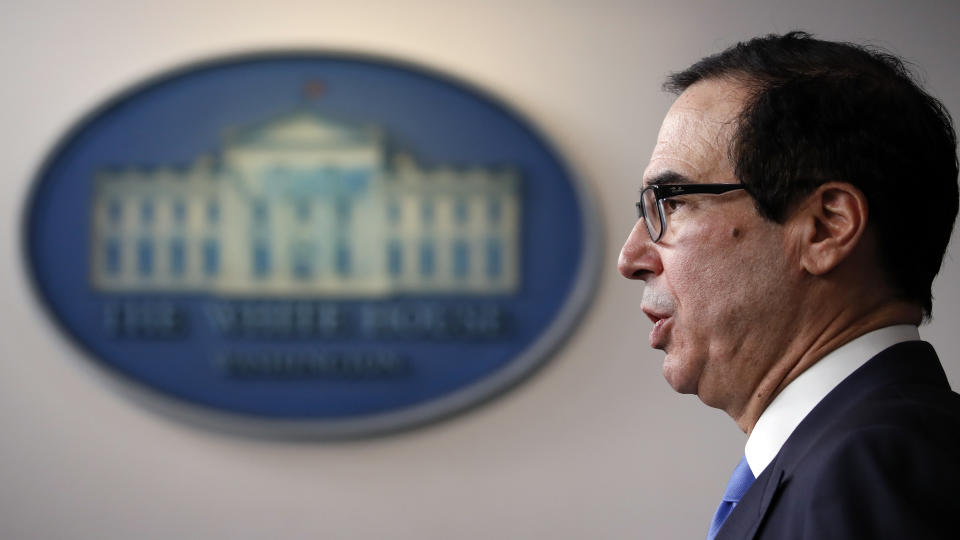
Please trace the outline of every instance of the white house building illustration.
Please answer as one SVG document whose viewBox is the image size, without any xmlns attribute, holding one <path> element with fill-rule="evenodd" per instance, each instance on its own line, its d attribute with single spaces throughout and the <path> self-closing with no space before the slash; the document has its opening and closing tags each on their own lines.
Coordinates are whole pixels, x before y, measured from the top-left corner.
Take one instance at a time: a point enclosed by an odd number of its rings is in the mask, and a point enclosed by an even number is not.
<svg viewBox="0 0 960 540">
<path fill-rule="evenodd" d="M 260 125 L 226 134 L 220 156 L 199 156 L 190 167 L 122 167 L 97 170 L 92 203 L 91 274 L 94 287 L 104 292 L 206 292 L 229 296 L 305 296 L 374 298 L 406 293 L 417 294 L 441 293 L 479 295 L 510 293 L 519 286 L 520 177 L 512 167 L 421 167 L 411 155 L 388 152 L 383 130 L 375 126 L 345 126 L 306 111 L 296 111 Z"/>
</svg>

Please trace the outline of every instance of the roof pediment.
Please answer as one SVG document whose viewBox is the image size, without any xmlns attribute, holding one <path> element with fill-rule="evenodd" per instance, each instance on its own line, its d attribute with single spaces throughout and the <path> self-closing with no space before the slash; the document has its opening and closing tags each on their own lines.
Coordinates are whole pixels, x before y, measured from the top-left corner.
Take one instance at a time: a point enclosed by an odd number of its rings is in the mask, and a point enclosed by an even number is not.
<svg viewBox="0 0 960 540">
<path fill-rule="evenodd" d="M 311 112 L 298 111 L 249 128 L 244 129 L 228 136 L 228 145 L 283 147 L 323 147 L 365 144 L 376 144 L 378 140 L 378 130 L 371 126 L 356 127 L 342 124 L 322 117 Z"/>
</svg>

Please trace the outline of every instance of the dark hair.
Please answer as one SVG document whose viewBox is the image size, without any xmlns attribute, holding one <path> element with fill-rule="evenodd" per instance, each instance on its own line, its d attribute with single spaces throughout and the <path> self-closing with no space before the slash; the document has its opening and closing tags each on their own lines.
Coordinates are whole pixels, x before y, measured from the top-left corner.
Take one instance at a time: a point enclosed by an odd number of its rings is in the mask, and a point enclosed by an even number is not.
<svg viewBox="0 0 960 540">
<path fill-rule="evenodd" d="M 941 266 L 958 210 L 956 135 L 944 105 L 921 89 L 901 60 L 890 54 L 855 44 L 817 40 L 805 32 L 791 32 L 785 35 L 768 35 L 737 44 L 720 53 L 704 58 L 684 71 L 670 75 L 663 88 L 677 94 L 703 79 L 729 79 L 745 86 L 749 94 L 729 147 L 737 176 L 754 198 L 760 214 L 779 223 L 786 219 L 793 204 L 827 181 L 849 182 L 866 194 L 869 210 L 869 224 L 876 233 L 880 266 L 902 298 L 921 305 L 927 318 L 932 311 L 932 283 Z"/>
</svg>

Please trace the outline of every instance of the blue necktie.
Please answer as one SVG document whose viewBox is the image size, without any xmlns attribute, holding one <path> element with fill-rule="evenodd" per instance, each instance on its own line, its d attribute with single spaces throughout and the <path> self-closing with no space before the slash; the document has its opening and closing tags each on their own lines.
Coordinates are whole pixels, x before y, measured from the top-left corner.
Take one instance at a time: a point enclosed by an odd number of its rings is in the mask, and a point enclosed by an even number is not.
<svg viewBox="0 0 960 540">
<path fill-rule="evenodd" d="M 718 507 L 711 523 L 707 536 L 707 540 L 714 540 L 719 530 L 730 513 L 748 489 L 755 479 L 755 478 L 744 456 L 740 461 L 733 472 L 728 483 L 721 502 Z"/>
</svg>

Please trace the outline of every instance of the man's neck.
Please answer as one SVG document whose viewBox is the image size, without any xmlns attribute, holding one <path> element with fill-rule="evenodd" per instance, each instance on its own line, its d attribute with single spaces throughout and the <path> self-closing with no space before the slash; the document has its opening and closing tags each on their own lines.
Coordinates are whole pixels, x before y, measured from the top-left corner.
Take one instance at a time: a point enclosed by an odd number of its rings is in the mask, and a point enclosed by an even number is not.
<svg viewBox="0 0 960 540">
<path fill-rule="evenodd" d="M 775 363 L 752 391 L 744 406 L 737 411 L 727 411 L 745 433 L 749 436 L 760 416 L 773 400 L 792 381 L 826 355 L 856 338 L 874 330 L 900 324 L 919 325 L 923 314 L 918 306 L 894 300 L 863 313 L 858 314 L 851 310 L 842 311 L 836 316 L 819 325 L 811 324 L 799 327 L 805 330 L 793 340 L 780 356 L 780 360 Z"/>
<path fill-rule="evenodd" d="M 821 401 L 848 377 L 881 352 L 896 344 L 921 339 L 916 325 L 894 325 L 869 332 L 854 339 L 829 353 L 807 369 L 782 390 L 765 409 L 752 429 L 744 449 L 747 460 L 756 477 L 771 462 L 796 428 Z"/>
</svg>

